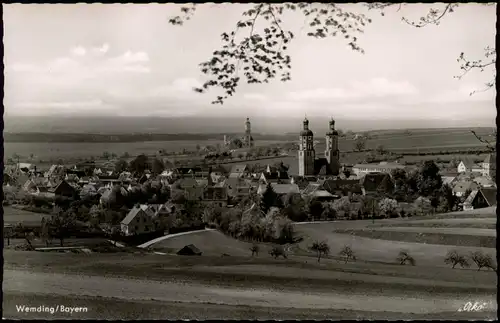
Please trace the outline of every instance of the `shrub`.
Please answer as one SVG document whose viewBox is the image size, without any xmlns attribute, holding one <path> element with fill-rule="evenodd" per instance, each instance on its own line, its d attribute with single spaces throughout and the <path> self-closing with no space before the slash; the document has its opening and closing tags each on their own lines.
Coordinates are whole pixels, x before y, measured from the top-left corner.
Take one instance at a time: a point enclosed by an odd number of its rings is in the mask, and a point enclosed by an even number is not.
<svg viewBox="0 0 500 323">
<path fill-rule="evenodd" d="M 284 259 L 287 259 L 287 256 L 282 246 L 274 246 L 269 253 L 272 256 L 276 259 L 280 256 L 283 256 Z"/>
<path fill-rule="evenodd" d="M 456 265 L 460 265 L 462 268 L 466 268 L 470 267 L 470 265 L 465 256 L 459 254 L 456 250 L 449 251 L 444 261 L 447 264 L 451 264 L 454 269 Z"/>
<path fill-rule="evenodd" d="M 312 251 L 317 253 L 317 260 L 319 264 L 322 255 L 326 256 L 329 254 L 330 250 L 330 249 L 327 243 L 325 242 L 320 242 L 316 241 L 308 248 Z"/>
<path fill-rule="evenodd" d="M 345 245 L 339 253 L 340 256 L 344 258 L 346 264 L 351 258 L 354 261 L 356 261 L 356 257 L 354 254 L 353 250 L 349 246 Z"/>
<path fill-rule="evenodd" d="M 413 266 L 415 266 L 416 263 L 414 258 L 407 252 L 409 251 L 401 250 L 399 253 L 397 258 L 396 258 L 400 265 L 405 265 L 408 263 Z"/>
<path fill-rule="evenodd" d="M 254 244 L 250 249 L 252 253 L 252 258 L 255 255 L 259 256 L 258 255 L 258 253 L 260 249 L 258 245 L 256 244 Z"/>
<path fill-rule="evenodd" d="M 496 273 L 496 267 L 490 254 L 484 254 L 484 253 L 480 251 L 476 251 L 471 254 L 471 258 L 478 268 L 478 272 L 482 268 L 489 268 L 495 271 Z"/>
</svg>

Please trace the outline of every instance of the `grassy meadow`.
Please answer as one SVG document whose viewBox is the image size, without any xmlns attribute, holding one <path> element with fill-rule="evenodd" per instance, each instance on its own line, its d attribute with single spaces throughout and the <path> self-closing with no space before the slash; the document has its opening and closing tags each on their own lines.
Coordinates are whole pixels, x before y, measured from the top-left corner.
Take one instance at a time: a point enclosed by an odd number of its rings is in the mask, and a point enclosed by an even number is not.
<svg viewBox="0 0 500 323">
<path fill-rule="evenodd" d="M 126 152 L 132 156 L 143 154 L 153 155 L 161 150 L 166 151 L 194 150 L 197 145 L 201 146 L 222 144 L 222 140 L 178 140 L 174 141 L 151 141 L 127 143 L 123 142 L 83 143 L 56 143 L 4 142 L 4 155 L 9 157 L 15 154 L 20 155 L 22 160 L 27 160 L 32 153 L 34 161 L 82 158 L 99 157 L 105 152 L 114 153 L 119 156 Z M 381 131 L 370 132 L 370 138 L 367 142 L 367 149 L 375 149 L 380 145 L 395 153 L 416 152 L 432 152 L 437 154 L 441 151 L 453 151 L 485 148 L 483 144 L 474 137 L 468 128 L 460 129 L 429 129 Z M 354 151 L 354 139 L 339 138 L 339 148 L 341 152 Z M 283 141 L 275 140 L 255 141 L 256 146 L 263 146 L 283 142 L 294 142 L 295 138 L 283 136 Z M 324 150 L 324 134 L 315 134 L 319 142 L 315 149 L 319 156 Z M 489 138 L 490 130 L 486 128 L 476 129 L 478 134 Z M 343 156 L 343 159 L 359 159 L 356 155 Z M 415 156 L 428 158 L 434 156 Z M 414 156 L 407 156 L 410 161 Z M 450 158 L 448 154 L 442 158 Z"/>
<path fill-rule="evenodd" d="M 178 318 L 245 318 L 322 318 L 326 317 L 380 319 L 457 318 L 492 319 L 497 317 L 495 304 L 497 277 L 494 271 L 487 269 L 452 267 L 443 261 L 450 250 L 456 250 L 465 255 L 478 250 L 495 256 L 495 249 L 476 246 L 470 241 L 468 246 L 444 244 L 437 241 L 409 241 L 386 236 L 368 237 L 358 235 L 357 231 L 378 228 L 407 234 L 404 229 L 410 228 L 424 232 L 428 229 L 443 229 L 440 224 L 460 232 L 459 226 L 475 221 L 491 224 L 495 219 L 496 207 L 479 210 L 442 214 L 410 219 L 391 219 L 372 221 L 339 221 L 296 224 L 296 230 L 305 239 L 294 247 L 285 246 L 289 257 L 275 259 L 269 255 L 270 245 L 262 244 L 258 255 L 251 257 L 251 243 L 233 239 L 217 231 L 209 231 L 173 236 L 151 246 L 148 251 L 160 251 L 166 254 L 117 252 L 82 254 L 37 252 L 4 250 L 4 270 L 7 283 L 4 283 L 4 312 L 15 317 L 34 318 L 33 316 L 15 313 L 14 303 L 21 297 L 30 297 L 34 304 L 58 301 L 65 295 L 65 304 L 90 307 L 89 314 L 71 317 L 94 318 L 99 310 L 100 318 L 138 318 L 136 308 L 152 310 L 146 317 L 157 318 L 162 315 Z M 21 290 L 32 291 L 24 294 L 17 286 L 19 279 L 31 279 L 29 271 L 46 280 L 42 290 L 34 284 Z M 330 247 L 330 254 L 317 261 L 315 253 L 307 249 L 315 241 L 326 241 Z M 484 310 L 470 313 L 456 311 L 468 301 L 483 301 L 490 305 Z M 188 244 L 194 244 L 203 252 L 203 256 L 176 256 L 176 251 Z M 417 260 L 415 266 L 398 264 L 396 257 L 402 248 Z M 337 254 L 344 245 L 350 245 L 357 257 L 356 261 L 346 262 Z M 111 297 L 118 285 L 126 295 Z M 445 237 L 454 235 L 449 231 L 441 230 L 440 235 Z M 352 230 L 354 234 L 335 232 L 341 230 Z M 470 230 L 468 237 L 481 237 Z M 207 306 L 213 309 L 207 312 Z"/>
</svg>

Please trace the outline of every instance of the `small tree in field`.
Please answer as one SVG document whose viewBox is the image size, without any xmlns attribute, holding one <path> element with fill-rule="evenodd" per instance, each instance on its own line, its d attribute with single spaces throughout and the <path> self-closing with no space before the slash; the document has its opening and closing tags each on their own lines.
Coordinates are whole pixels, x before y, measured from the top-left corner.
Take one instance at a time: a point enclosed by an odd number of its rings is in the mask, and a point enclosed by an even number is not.
<svg viewBox="0 0 500 323">
<path fill-rule="evenodd" d="M 478 268 L 478 272 L 479 271 L 483 268 L 489 268 L 495 271 L 496 273 L 496 267 L 490 254 L 484 254 L 484 253 L 480 251 L 476 251 L 471 254 L 471 258 Z"/>
<path fill-rule="evenodd" d="M 282 246 L 274 246 L 269 253 L 272 256 L 276 259 L 280 256 L 283 256 L 284 259 L 288 259 L 287 258 L 286 254 Z"/>
<path fill-rule="evenodd" d="M 470 267 L 470 265 L 465 256 L 461 255 L 455 250 L 449 252 L 448 253 L 444 261 L 447 264 L 451 264 L 454 269 L 456 265 L 460 265 L 462 268 L 466 268 Z"/>
<path fill-rule="evenodd" d="M 340 256 L 344 258 L 346 264 L 351 258 L 351 260 L 356 261 L 356 257 L 353 251 L 350 246 L 345 245 L 339 253 Z"/>
<path fill-rule="evenodd" d="M 329 254 L 330 250 L 330 249 L 327 243 L 325 242 L 321 242 L 315 241 L 309 248 L 311 251 L 316 252 L 317 256 L 317 260 L 319 264 L 321 258 L 323 255 L 326 256 Z"/>
<path fill-rule="evenodd" d="M 360 135 L 357 139 L 356 137 L 354 144 L 355 150 L 360 152 L 364 150 L 366 147 L 366 138 L 361 136 Z"/>
<path fill-rule="evenodd" d="M 260 249 L 258 245 L 256 244 L 254 244 L 250 249 L 252 253 L 252 258 L 255 254 L 257 257 Z"/>
<path fill-rule="evenodd" d="M 401 250 L 398 255 L 397 260 L 398 261 L 400 265 L 404 265 L 408 263 L 413 266 L 415 266 L 416 263 L 414 258 L 407 252 L 409 251 Z"/>
</svg>

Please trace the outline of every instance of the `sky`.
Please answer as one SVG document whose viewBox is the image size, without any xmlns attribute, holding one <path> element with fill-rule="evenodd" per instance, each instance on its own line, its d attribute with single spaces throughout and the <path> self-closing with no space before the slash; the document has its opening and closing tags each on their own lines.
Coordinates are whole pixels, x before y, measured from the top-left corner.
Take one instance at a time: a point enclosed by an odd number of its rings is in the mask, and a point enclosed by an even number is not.
<svg viewBox="0 0 500 323">
<path fill-rule="evenodd" d="M 430 9 L 444 4 L 416 4 L 387 10 L 384 18 L 378 12 L 370 12 L 373 22 L 367 26 L 364 33 L 357 36 L 365 54 L 352 51 L 342 38 L 315 39 L 307 36 L 305 16 L 295 13 L 285 13 L 283 27 L 296 33 L 288 51 L 292 60 L 291 81 L 282 83 L 277 79 L 267 84 L 243 84 L 223 106 L 209 104 L 216 97 L 214 93 L 199 94 L 192 91 L 193 87 L 201 85 L 206 79 L 197 65 L 210 58 L 213 51 L 221 48 L 220 33 L 232 30 L 249 4 L 204 4 L 199 6 L 193 18 L 182 26 L 168 24 L 168 18 L 179 14 L 181 5 L 169 4 L 120 5 L 86 4 L 3 4 L 5 65 L 4 105 L 7 116 L 78 115 L 185 117 L 193 116 L 280 117 L 320 116 L 353 119 L 438 119 L 464 121 L 473 118 L 491 121 L 486 127 L 495 123 L 495 89 L 469 96 L 470 91 L 483 89 L 485 83 L 493 78 L 493 70 L 471 73 L 461 80 L 453 78 L 461 72 L 456 59 L 461 52 L 472 58 L 480 58 L 486 46 L 495 44 L 496 7 L 476 4 L 463 4 L 443 19 L 440 25 L 415 28 L 401 21 L 401 16 L 417 19 Z M 357 12 L 363 11 L 359 4 L 342 5 Z M 256 23 L 259 29 L 265 28 L 269 22 L 262 19 Z"/>
</svg>

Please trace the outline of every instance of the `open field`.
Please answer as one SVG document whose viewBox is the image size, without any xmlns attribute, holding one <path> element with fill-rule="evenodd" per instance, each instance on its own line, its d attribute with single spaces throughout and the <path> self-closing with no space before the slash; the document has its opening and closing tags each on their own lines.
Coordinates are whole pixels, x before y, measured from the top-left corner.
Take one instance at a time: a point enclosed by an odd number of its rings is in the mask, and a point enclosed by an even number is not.
<svg viewBox="0 0 500 323">
<path fill-rule="evenodd" d="M 427 220 L 423 220 L 407 221 L 389 224 L 379 225 L 371 225 L 367 227 L 373 228 L 382 227 L 388 228 L 391 227 L 409 227 L 432 228 L 468 228 L 491 229 L 496 229 L 496 222 L 497 222 L 495 218 L 465 218 L 461 219 L 445 219 Z"/>
<path fill-rule="evenodd" d="M 452 229 L 447 232 L 453 232 L 455 229 L 458 233 L 462 229 L 448 228 L 407 228 L 403 227 L 399 228 L 392 227 L 390 228 L 373 228 L 361 230 L 335 230 L 334 233 L 339 234 L 348 234 L 356 238 L 363 237 L 383 241 L 404 242 L 428 245 L 441 245 L 460 246 L 467 248 L 471 251 L 469 247 L 473 247 L 490 248 L 489 253 L 494 254 L 494 249 L 496 245 L 496 237 L 492 236 L 463 234 L 440 233 L 446 229 Z M 410 243 L 408 247 L 402 245 L 401 248 L 408 249 L 412 252 L 413 248 Z M 495 230 L 487 229 L 474 229 L 477 230 L 489 230 L 487 234 L 495 233 Z M 428 232 L 435 229 L 439 232 Z M 431 252 L 430 248 L 425 252 Z"/>
<path fill-rule="evenodd" d="M 350 245 L 357 254 L 359 259 L 393 264 L 398 253 L 401 249 L 407 249 L 422 265 L 432 265 L 445 266 L 443 260 L 447 252 L 452 249 L 456 249 L 468 254 L 473 251 L 480 249 L 495 255 L 496 232 L 492 230 L 467 228 L 462 229 L 425 227 L 421 229 L 417 227 L 403 227 L 409 219 L 389 219 L 387 220 L 377 220 L 374 229 L 371 220 L 353 221 L 339 221 L 298 224 L 297 231 L 305 239 L 291 250 L 294 255 L 312 255 L 308 248 L 314 241 L 327 241 L 331 248 L 332 255 L 337 254 L 344 245 Z M 234 256 L 242 256 L 250 254 L 249 249 L 252 244 L 234 240 L 216 231 L 211 231 L 176 237 L 154 244 L 151 248 L 157 251 L 168 252 L 177 251 L 185 245 L 192 243 L 209 255 L 220 255 L 224 253 Z M 436 215 L 427 217 L 435 221 L 440 217 L 447 217 L 448 221 L 456 217 L 454 225 L 473 221 L 471 214 L 489 217 L 488 221 L 494 220 L 494 208 L 489 208 L 488 212 L 481 210 Z M 262 254 L 266 254 L 270 247 L 262 244 Z M 393 228 L 401 223 L 402 228 Z M 439 232 L 429 233 L 429 229 Z M 487 235 L 481 234 L 485 232 L 489 233 Z"/>
<path fill-rule="evenodd" d="M 434 295 L 431 300 L 415 295 L 401 298 L 387 291 L 382 295 L 367 295 L 343 292 L 314 292 L 306 294 L 301 291 L 273 291 L 262 289 L 249 290 L 231 287 L 201 285 L 195 282 L 188 284 L 107 277 L 96 277 L 41 273 L 34 276 L 24 271 L 5 270 L 4 293 L 14 298 L 19 296 L 18 290 L 24 290 L 31 301 L 34 295 L 48 296 L 47 300 L 55 300 L 58 295 L 81 299 L 96 312 L 95 303 L 89 303 L 89 297 L 100 300 L 114 301 L 115 306 L 121 304 L 116 310 L 121 313 L 120 307 L 127 307 L 128 303 L 144 304 L 158 305 L 161 300 L 164 309 L 170 309 L 174 302 L 177 306 L 189 306 L 197 308 L 192 314 L 196 313 L 206 319 L 205 312 L 196 307 L 208 305 L 219 309 L 218 318 L 234 318 L 233 309 L 237 313 L 245 309 L 242 305 L 252 307 L 256 313 L 263 312 L 259 317 L 269 318 L 266 312 L 275 308 L 286 309 L 293 309 L 289 314 L 293 318 L 314 311 L 335 311 L 339 314 L 346 310 L 363 316 L 388 317 L 396 318 L 405 317 L 416 317 L 408 314 L 427 315 L 439 315 L 443 312 L 454 312 L 465 303 L 463 299 L 449 295 Z M 490 317 L 495 308 L 492 294 L 481 298 L 488 306 L 488 312 L 484 312 L 475 317 Z M 105 311 L 108 316 L 103 318 L 118 318 L 121 314 Z M 18 314 L 11 309 L 3 311 L 12 313 L 18 318 Z M 74 313 L 73 317 L 87 318 L 89 316 L 78 316 Z M 474 293 L 469 293 L 467 297 L 474 297 Z M 175 315 L 181 314 L 176 310 Z M 74 294 L 78 290 L 78 296 Z M 187 316 L 185 311 L 183 317 Z M 70 305 L 64 302 L 61 304 Z"/>
<path fill-rule="evenodd" d="M 4 251 L 4 314 L 19 318 L 43 318 L 46 313 L 35 314 L 17 313 L 13 307 L 22 296 L 35 304 L 63 304 L 67 306 L 88 306 L 88 313 L 73 314 L 72 318 L 95 318 L 98 311 L 101 318 L 117 319 L 136 318 L 156 318 L 167 314 L 169 318 L 284 319 L 358 318 L 373 319 L 496 319 L 496 273 L 490 270 L 451 268 L 443 262 L 445 254 L 452 248 L 464 252 L 481 249 L 494 255 L 495 249 L 423 244 L 367 238 L 332 232 L 336 229 L 363 229 L 371 225 L 372 221 L 335 221 L 297 224 L 297 229 L 304 239 L 297 248 L 290 249 L 288 259 L 273 259 L 267 252 L 269 246 L 263 245 L 258 256 L 251 257 L 250 243 L 237 241 L 216 231 L 208 231 L 176 236 L 153 245 L 152 249 L 163 250 L 167 255 L 129 253 L 91 254 L 53 253 Z M 467 223 L 480 212 L 479 219 L 491 223 L 495 208 L 445 214 L 426 217 L 427 224 L 447 215 L 448 223 Z M 332 255 L 318 263 L 314 254 L 306 250 L 313 240 L 325 240 L 329 243 Z M 344 244 L 351 245 L 358 258 L 356 262 L 343 263 L 336 255 Z M 408 249 L 416 261 L 416 266 L 401 266 L 394 261 L 401 248 Z M 203 256 L 179 256 L 171 254 L 190 242 L 203 251 Z M 487 309 L 471 313 L 458 312 L 459 308 L 469 301 L 485 302 Z M 414 219 L 390 219 L 376 221 L 377 225 L 418 222 Z M 51 317 L 65 317 L 65 312 Z"/>
<path fill-rule="evenodd" d="M 243 312 L 251 318 L 273 318 L 267 312 L 277 308 L 277 313 L 290 308 L 289 314 L 280 317 L 300 318 L 314 310 L 321 317 L 331 311 L 339 317 L 378 318 L 397 318 L 440 317 L 446 312 L 460 315 L 456 310 L 470 300 L 480 300 L 492 304 L 488 312 L 477 313 L 476 318 L 491 317 L 494 306 L 494 296 L 496 292 L 496 275 L 491 272 L 477 272 L 473 270 L 453 270 L 446 268 L 406 267 L 360 262 L 346 264 L 328 261 L 319 265 L 311 258 L 305 261 L 298 258 L 283 260 L 274 260 L 268 256 L 250 257 L 189 257 L 127 254 L 91 255 L 5 251 L 4 295 L 16 299 L 21 291 L 35 302 L 46 296 L 45 301 L 58 299 L 62 296 L 68 297 L 69 305 L 94 307 L 99 306 L 89 298 L 112 302 L 119 313 L 107 311 L 105 318 L 121 318 L 124 312 L 119 309 L 131 305 L 138 307 L 146 302 L 147 306 L 155 308 L 155 312 L 182 314 L 178 307 L 189 307 L 193 309 L 189 317 L 208 318 L 199 305 L 213 306 L 219 318 L 234 318 Z M 17 314 L 5 307 L 15 303 L 11 301 L 4 304 L 4 313 Z M 242 304 L 255 309 L 249 314 Z M 28 269 L 37 275 L 29 274 Z"/>
<path fill-rule="evenodd" d="M 14 225 L 18 223 L 22 223 L 25 225 L 40 225 L 42 218 L 50 218 L 50 214 L 47 214 L 31 212 L 18 209 L 8 206 L 3 206 L 4 216 L 3 214 L 4 221 L 4 225 L 10 224 Z"/>
<path fill-rule="evenodd" d="M 4 142 L 4 156 L 9 157 L 16 153 L 26 159 L 30 154 L 34 154 L 34 161 L 51 159 L 57 161 L 58 159 L 73 158 L 89 158 L 92 156 L 97 157 L 101 156 L 104 152 L 114 153 L 120 156 L 126 152 L 131 156 L 136 156 L 140 154 L 145 154 L 150 155 L 158 153 L 159 150 L 174 152 L 178 152 L 184 149 L 195 151 L 197 145 L 204 146 L 222 144 L 222 140 L 203 140 L 197 141 L 184 140 L 180 141 L 153 141 L 126 143 L 114 143 L 110 142 L 106 143 L 25 143 L 21 142 L 17 143 Z M 282 142 L 280 141 L 256 141 L 256 146 L 264 146 Z"/>
<path fill-rule="evenodd" d="M 121 155 L 126 152 L 133 156 L 141 154 L 154 154 L 160 150 L 171 151 L 178 151 L 182 149 L 194 150 L 197 144 L 201 146 L 222 144 L 222 140 L 149 141 L 128 143 L 122 142 L 82 143 L 50 143 L 4 142 L 5 156 L 11 156 L 16 153 L 26 158 L 34 153 L 34 160 L 54 159 L 76 157 L 87 158 L 91 156 L 100 156 L 105 151 Z M 412 130 L 408 133 L 400 130 L 371 132 L 372 139 L 367 140 L 367 149 L 374 149 L 381 145 L 388 149 L 397 153 L 408 152 L 432 152 L 476 149 L 485 148 L 472 134 L 468 128 L 457 129 L 422 129 Z M 353 151 L 355 143 L 354 139 L 339 138 L 339 151 Z M 296 141 L 289 136 L 283 136 L 283 140 L 255 140 L 256 146 L 264 146 L 274 143 Z M 316 133 L 316 137 L 320 142 L 316 147 L 316 152 L 322 152 L 324 148 L 324 135 Z M 489 135 L 489 129 L 482 128 L 476 131 L 482 136 Z"/>
</svg>

